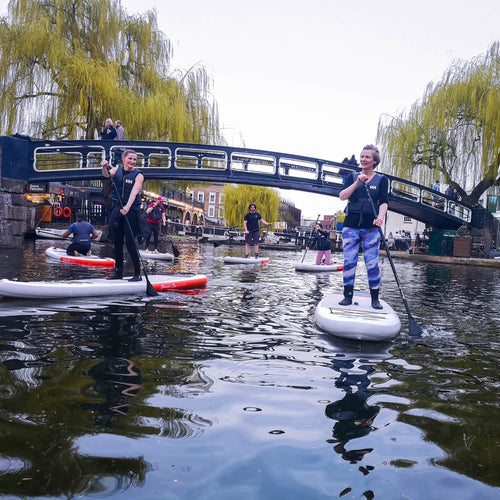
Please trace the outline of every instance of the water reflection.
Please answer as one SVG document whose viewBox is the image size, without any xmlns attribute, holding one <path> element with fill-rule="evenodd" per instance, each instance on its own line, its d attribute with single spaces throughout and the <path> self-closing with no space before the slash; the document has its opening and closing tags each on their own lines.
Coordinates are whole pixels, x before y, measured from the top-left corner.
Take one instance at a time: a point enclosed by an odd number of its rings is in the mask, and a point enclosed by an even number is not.
<svg viewBox="0 0 500 500">
<path fill-rule="evenodd" d="M 349 342 L 324 335 L 314 325 L 314 308 L 324 295 L 342 288 L 342 273 L 316 275 L 295 273 L 293 254 L 273 252 L 270 265 L 249 269 L 221 264 L 224 249 L 185 243 L 180 261 L 174 264 L 148 263 L 154 273 L 182 270 L 207 274 L 210 282 L 202 294 L 165 294 L 153 299 L 144 296 L 37 302 L 0 300 L 0 403 L 0 492 L 10 497 L 66 497 L 121 494 L 129 498 L 260 498 L 350 498 L 348 492 L 361 487 L 352 498 L 389 498 L 438 498 L 444 483 L 450 497 L 496 499 L 499 491 L 496 421 L 499 354 L 497 300 L 500 289 L 499 271 L 436 266 L 412 262 L 396 262 L 411 309 L 428 333 L 418 340 L 405 335 L 386 343 Z M 89 270 L 50 265 L 36 249 L 26 247 L 23 268 L 7 270 L 13 278 L 84 278 L 94 274 Z M 407 317 L 387 262 L 382 264 L 384 283 L 383 296 L 403 318 Z"/>
<path fill-rule="evenodd" d="M 366 454 L 371 452 L 374 448 L 366 448 L 346 450 L 346 446 L 350 441 L 368 435 L 373 429 L 373 421 L 380 411 L 380 407 L 375 405 L 370 406 L 367 401 L 372 393 L 369 389 L 370 383 L 369 375 L 375 371 L 374 365 L 366 360 L 347 359 L 342 355 L 336 355 L 332 361 L 333 367 L 340 374 L 335 382 L 335 386 L 342 389 L 345 393 L 343 398 L 327 405 L 325 412 L 326 416 L 337 421 L 333 428 L 333 439 L 327 442 L 336 443 L 334 450 L 341 455 L 343 459 L 353 464 L 362 460 Z"/>
<path fill-rule="evenodd" d="M 123 358 L 111 358 L 100 362 L 91 368 L 86 374 L 95 379 L 95 385 L 84 388 L 83 392 L 91 399 L 91 391 L 94 390 L 96 394 L 103 396 L 105 401 L 102 403 L 85 403 L 81 404 L 81 409 L 90 410 L 95 416 L 96 423 L 103 427 L 112 426 L 116 425 L 117 420 L 128 413 L 130 398 L 137 396 L 140 389 L 142 389 L 142 376 L 140 371 L 131 360 Z"/>
<path fill-rule="evenodd" d="M 87 370 L 84 374 L 95 379 L 95 384 L 84 387 L 82 391 L 89 399 L 104 398 L 104 402 L 94 402 L 82 403 L 80 407 L 91 412 L 97 424 L 103 427 L 116 425 L 117 420 L 128 413 L 131 398 L 136 397 L 142 387 L 142 376 L 140 370 L 131 359 L 138 352 L 138 339 L 142 329 L 142 318 L 138 315 L 127 315 L 111 314 L 109 329 L 103 331 L 99 339 L 103 347 L 104 359 Z"/>
</svg>

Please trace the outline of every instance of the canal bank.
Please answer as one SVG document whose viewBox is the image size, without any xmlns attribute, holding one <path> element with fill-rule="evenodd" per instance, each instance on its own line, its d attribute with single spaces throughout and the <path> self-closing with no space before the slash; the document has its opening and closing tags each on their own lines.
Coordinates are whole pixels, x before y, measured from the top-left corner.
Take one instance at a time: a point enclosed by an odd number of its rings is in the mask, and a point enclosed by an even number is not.
<svg viewBox="0 0 500 500">
<path fill-rule="evenodd" d="M 406 251 L 391 251 L 390 254 L 393 258 L 429 262 L 433 262 L 469 266 L 492 267 L 500 268 L 500 259 L 488 258 L 490 259 L 467 257 L 436 256 L 425 254 L 417 254 Z M 306 250 L 299 245 L 287 244 L 270 244 L 260 243 L 259 248 L 263 250 L 283 250 L 290 251 L 303 252 Z M 244 242 L 234 241 L 223 242 L 216 246 L 222 245 L 235 246 L 244 246 Z M 332 252 L 332 257 L 337 261 L 342 260 L 343 256 L 342 251 L 338 252 Z M 381 250 L 380 255 L 382 257 L 386 256 L 386 252 Z M 187 239 L 184 237 L 175 237 L 172 239 Z M 215 241 L 202 242 L 202 243 L 213 244 Z M 315 255 L 315 251 L 310 251 L 307 252 Z"/>
<path fill-rule="evenodd" d="M 391 251 L 391 256 L 395 258 L 410 260 L 414 260 L 426 262 L 433 262 L 469 266 L 492 267 L 500 268 L 500 259 L 489 258 L 489 259 L 466 257 L 436 256 L 425 254 L 410 254 L 409 252 L 401 251 Z M 381 252 L 381 256 L 385 255 L 385 252 Z"/>
</svg>

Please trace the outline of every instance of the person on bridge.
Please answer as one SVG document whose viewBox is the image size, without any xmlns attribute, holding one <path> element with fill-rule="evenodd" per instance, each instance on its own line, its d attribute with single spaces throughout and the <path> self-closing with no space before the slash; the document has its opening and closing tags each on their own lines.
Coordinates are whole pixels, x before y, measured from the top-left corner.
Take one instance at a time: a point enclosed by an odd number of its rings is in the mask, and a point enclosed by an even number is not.
<svg viewBox="0 0 500 500">
<path fill-rule="evenodd" d="M 119 141 L 124 141 L 125 139 L 125 131 L 120 120 L 116 120 L 114 125 L 115 127 L 116 132 L 116 136 L 114 140 Z M 123 150 L 124 149 L 116 149 L 114 155 L 114 162 L 117 166 L 120 162 Z"/>
<path fill-rule="evenodd" d="M 135 151 L 126 148 L 122 156 L 123 167 L 111 166 L 106 159 L 101 162 L 103 177 L 112 178 L 113 190 L 111 197 L 113 204 L 112 210 L 109 220 L 109 237 L 114 241 L 115 273 L 108 279 L 123 279 L 123 247 L 124 241 L 133 263 L 134 275 L 129 281 L 141 281 L 140 268 L 140 257 L 138 247 L 134 238 L 142 233 L 141 200 L 140 194 L 144 180 L 144 175 L 136 168 L 137 156 Z"/>
<path fill-rule="evenodd" d="M 115 126 L 116 134 L 115 140 L 120 141 L 126 140 L 125 139 L 125 131 L 120 120 L 116 120 L 115 122 Z"/>
<path fill-rule="evenodd" d="M 107 141 L 111 141 L 116 139 L 117 133 L 115 128 L 113 124 L 113 120 L 111 118 L 107 118 L 105 121 L 102 131 L 101 136 L 101 140 Z"/>
<path fill-rule="evenodd" d="M 259 248 L 260 226 L 260 221 L 267 226 L 271 225 L 271 223 L 266 221 L 262 218 L 261 214 L 257 212 L 257 207 L 255 203 L 250 203 L 248 208 L 249 212 L 245 215 L 244 219 L 245 249 L 245 258 L 249 258 L 250 245 L 253 244 L 254 248 L 255 258 L 259 258 Z"/>
<path fill-rule="evenodd" d="M 63 237 L 66 238 L 73 234 L 73 241 L 67 248 L 66 253 L 71 256 L 86 255 L 90 255 L 91 245 L 91 241 L 98 238 L 99 235 L 94 226 L 85 220 L 85 216 L 83 212 L 79 211 L 76 215 L 76 222 L 70 225 L 68 229 L 63 233 Z"/>
<path fill-rule="evenodd" d="M 344 299 L 338 303 L 342 305 L 352 305 L 356 269 L 360 244 L 362 245 L 369 286 L 370 290 L 372 307 L 376 309 L 382 309 L 379 299 L 379 291 L 381 279 L 379 267 L 380 228 L 384 222 L 388 208 L 388 178 L 375 172 L 375 168 L 380 162 L 380 155 L 378 149 L 373 145 L 367 145 L 362 150 L 360 159 L 361 167 L 361 173 L 353 172 L 349 174 L 344 183 L 344 188 L 339 194 L 340 200 L 348 200 L 345 219 L 342 232 L 344 259 L 343 279 L 344 287 Z M 365 185 L 369 188 L 370 196 L 378 213 L 376 218 L 369 200 Z"/>
</svg>

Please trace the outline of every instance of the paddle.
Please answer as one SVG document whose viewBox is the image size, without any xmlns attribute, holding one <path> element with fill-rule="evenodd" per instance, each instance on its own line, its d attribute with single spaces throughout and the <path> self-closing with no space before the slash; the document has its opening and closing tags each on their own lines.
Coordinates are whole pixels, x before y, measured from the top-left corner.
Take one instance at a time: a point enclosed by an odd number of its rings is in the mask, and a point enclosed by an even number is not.
<svg viewBox="0 0 500 500">
<path fill-rule="evenodd" d="M 228 242 L 230 240 L 218 240 L 213 243 L 214 247 L 216 247 L 216 248 Z"/>
<path fill-rule="evenodd" d="M 146 292 L 148 296 L 158 296 L 158 293 L 153 286 L 149 280 L 146 270 L 144 262 L 141 257 L 135 238 L 133 238 L 135 250 L 139 258 L 144 275 L 147 283 Z M 110 178 L 114 188 L 117 198 L 122 209 L 124 206 L 115 182 L 113 177 L 110 174 Z M 128 213 L 124 217 L 129 231 L 132 236 L 134 234 L 128 218 Z M 108 173 L 110 168 L 108 164 Z"/>
<path fill-rule="evenodd" d="M 174 258 L 175 256 L 176 258 L 180 256 L 180 252 L 178 248 L 173 242 L 172 238 L 170 238 L 169 241 L 171 245 L 173 254 L 174 254 Z"/>
<path fill-rule="evenodd" d="M 166 235 L 165 233 L 166 239 L 170 244 L 172 248 L 172 252 L 174 256 L 176 258 L 180 256 L 180 252 L 178 248 L 173 242 L 173 241 L 172 237 L 169 237 L 167 233 Z M 164 232 L 162 230 L 165 226 L 162 229 L 162 226 L 160 226 L 160 233 Z"/>
<path fill-rule="evenodd" d="M 309 239 L 311 239 L 316 225 L 317 225 L 318 221 L 320 217 L 320 214 L 318 214 L 317 218 L 310 235 Z M 308 242 L 306 242 L 306 249 L 301 261 L 302 264 L 304 260 L 307 253 L 308 247 Z"/>
<path fill-rule="evenodd" d="M 423 333 L 423 329 L 418 324 L 412 315 L 410 311 L 409 306 L 405 297 L 402 289 L 400 283 L 385 237 L 381 227 L 377 226 L 392 269 L 398 288 L 406 310 L 408 316 L 409 324 L 409 335 L 419 336 Z M 366 182 L 363 182 L 371 207 L 375 218 L 378 218 L 378 214 L 371 196 L 370 191 Z"/>
</svg>

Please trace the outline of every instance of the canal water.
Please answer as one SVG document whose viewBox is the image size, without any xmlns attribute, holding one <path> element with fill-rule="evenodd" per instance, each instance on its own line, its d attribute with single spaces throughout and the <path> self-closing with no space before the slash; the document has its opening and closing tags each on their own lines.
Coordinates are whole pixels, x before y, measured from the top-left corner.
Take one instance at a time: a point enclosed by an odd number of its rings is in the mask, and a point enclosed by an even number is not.
<svg viewBox="0 0 500 500">
<path fill-rule="evenodd" d="M 499 269 L 399 260 L 394 261 L 413 315 L 425 333 L 419 338 L 407 336 L 407 317 L 387 258 L 380 259 L 383 276 L 382 297 L 396 309 L 403 323 L 403 333 L 393 341 L 378 343 L 344 341 L 321 333 L 314 324 L 315 305 L 327 294 L 341 289 L 342 273 L 314 274 L 294 272 L 294 263 L 302 260 L 302 252 L 266 251 L 272 262 L 264 266 L 224 265 L 224 255 L 240 255 L 243 249 L 185 241 L 178 245 L 182 255 L 177 263 L 148 263 L 149 273 L 204 273 L 210 278 L 206 289 L 189 293 L 164 293 L 160 297 L 122 296 L 62 301 L 0 300 L 0 494 L 6 498 L 37 498 L 252 499 L 496 499 L 500 497 L 499 410 L 499 319 L 500 273 Z M 54 242 L 28 240 L 20 250 L 0 250 L 0 277 L 20 280 L 69 279 L 105 275 L 107 271 L 46 261 L 43 248 Z M 359 264 L 356 288 L 366 287 L 364 264 Z M 94 252 L 110 256 L 110 248 L 102 245 Z"/>
</svg>

